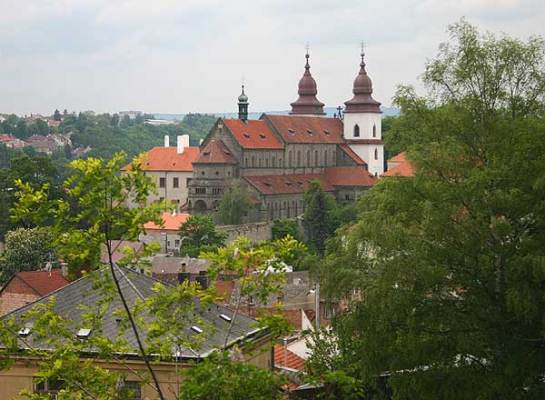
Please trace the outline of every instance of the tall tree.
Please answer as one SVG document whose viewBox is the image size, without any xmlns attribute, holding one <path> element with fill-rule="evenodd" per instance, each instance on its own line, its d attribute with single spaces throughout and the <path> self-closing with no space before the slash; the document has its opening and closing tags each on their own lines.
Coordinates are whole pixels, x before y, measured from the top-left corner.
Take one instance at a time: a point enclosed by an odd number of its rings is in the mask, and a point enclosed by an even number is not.
<svg viewBox="0 0 545 400">
<path fill-rule="evenodd" d="M 324 191 L 320 181 L 312 181 L 309 185 L 304 194 L 304 202 L 306 206 L 303 217 L 303 223 L 309 247 L 315 251 L 320 255 L 324 254 L 326 241 L 332 234 L 336 227 L 334 221 L 333 215 L 336 205 L 336 201 L 332 195 Z"/>
<path fill-rule="evenodd" d="M 62 117 L 60 111 L 57 109 L 56 108 L 53 115 L 53 119 L 56 121 L 61 121 L 62 119 Z"/>
<path fill-rule="evenodd" d="M 250 194 L 247 188 L 239 183 L 235 183 L 230 189 L 225 192 L 220 201 L 219 206 L 219 214 L 220 222 L 224 224 L 238 224 L 242 223 L 244 217 L 252 207 L 252 204 Z"/>
<path fill-rule="evenodd" d="M 526 41 L 478 33 L 476 28 L 462 21 L 450 27 L 451 41 L 441 45 L 438 57 L 427 65 L 423 82 L 432 90 L 427 98 L 418 97 L 411 88 L 400 88 L 395 101 L 402 109 L 401 117 L 394 124 L 392 138 L 407 151 L 417 170 L 415 178 L 385 178 L 360 202 L 361 218 L 355 225 L 343 229 L 331 244 L 322 287 L 331 296 L 351 299 L 350 311 L 337 318 L 335 325 L 337 352 L 333 353 L 334 365 L 371 386 L 387 372 L 395 398 L 446 399 L 537 399 L 545 396 L 545 305 L 544 288 L 545 196 L 545 43 L 538 37 Z M 353 297 L 354 289 L 362 295 Z"/>
</svg>

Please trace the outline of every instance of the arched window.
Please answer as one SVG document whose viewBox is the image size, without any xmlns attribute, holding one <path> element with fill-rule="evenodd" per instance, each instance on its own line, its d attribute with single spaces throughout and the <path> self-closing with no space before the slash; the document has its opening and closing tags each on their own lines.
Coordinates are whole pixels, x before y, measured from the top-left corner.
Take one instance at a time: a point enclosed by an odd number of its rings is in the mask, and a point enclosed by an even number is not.
<svg viewBox="0 0 545 400">
<path fill-rule="evenodd" d="M 378 160 L 378 150 L 379 149 L 375 148 L 374 155 L 374 159 L 377 160 Z"/>
<path fill-rule="evenodd" d="M 310 150 L 307 150 L 306 157 L 306 166 L 309 167 L 311 166 L 311 155 Z"/>
<path fill-rule="evenodd" d="M 272 156 L 271 165 L 274 169 L 276 166 L 276 160 L 275 156 Z"/>
<path fill-rule="evenodd" d="M 292 161 L 292 152 L 291 149 L 288 153 L 288 167 L 292 167 L 293 164 L 292 163 L 293 159 Z"/>
<path fill-rule="evenodd" d="M 354 137 L 360 137 L 360 129 L 358 125 L 356 124 L 354 127 Z"/>
<path fill-rule="evenodd" d="M 254 157 L 253 155 L 251 159 L 252 167 L 256 167 L 255 159 L 255 155 Z"/>
<path fill-rule="evenodd" d="M 262 162 L 260 161 L 262 161 L 260 157 L 258 160 L 258 165 L 260 169 L 262 165 Z"/>
<path fill-rule="evenodd" d="M 297 167 L 301 166 L 301 153 L 298 149 L 297 154 L 297 165 L 296 165 Z"/>
<path fill-rule="evenodd" d="M 327 166 L 327 157 L 328 159 L 327 154 L 327 150 L 324 150 L 324 166 Z"/>
<path fill-rule="evenodd" d="M 375 137 L 376 137 L 376 126 L 374 123 L 372 131 L 372 136 Z"/>
<path fill-rule="evenodd" d="M 245 159 L 245 166 L 248 167 L 249 167 L 249 161 L 247 156 Z"/>
<path fill-rule="evenodd" d="M 315 162 L 314 164 L 317 168 L 319 165 L 319 159 L 318 150 L 315 150 Z"/>
</svg>

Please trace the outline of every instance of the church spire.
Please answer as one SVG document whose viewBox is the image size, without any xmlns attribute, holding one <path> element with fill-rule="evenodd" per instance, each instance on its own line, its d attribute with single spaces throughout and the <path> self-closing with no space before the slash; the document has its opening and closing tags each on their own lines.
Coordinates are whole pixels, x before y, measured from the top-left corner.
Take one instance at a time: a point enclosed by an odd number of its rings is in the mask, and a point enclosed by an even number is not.
<svg viewBox="0 0 545 400">
<path fill-rule="evenodd" d="M 302 78 L 300 79 L 298 87 L 298 94 L 299 96 L 297 100 L 291 104 L 292 109 L 290 114 L 309 115 L 323 115 L 325 114 L 323 110 L 324 104 L 319 101 L 316 96 L 317 94 L 317 86 L 315 81 L 310 72 L 309 56 L 308 45 L 305 57 L 306 58 L 305 71 Z"/>
<path fill-rule="evenodd" d="M 241 85 L 242 91 L 238 98 L 238 118 L 243 121 L 247 121 L 248 119 L 248 106 L 249 104 L 247 95 L 245 93 L 244 88 L 245 88 L 244 84 Z"/>
<path fill-rule="evenodd" d="M 353 83 L 353 98 L 345 103 L 346 106 L 345 113 L 380 113 L 380 102 L 373 99 L 372 95 L 373 91 L 372 86 L 372 82 L 366 71 L 365 55 L 363 45 L 362 43 L 360 68 L 359 72 Z"/>
</svg>

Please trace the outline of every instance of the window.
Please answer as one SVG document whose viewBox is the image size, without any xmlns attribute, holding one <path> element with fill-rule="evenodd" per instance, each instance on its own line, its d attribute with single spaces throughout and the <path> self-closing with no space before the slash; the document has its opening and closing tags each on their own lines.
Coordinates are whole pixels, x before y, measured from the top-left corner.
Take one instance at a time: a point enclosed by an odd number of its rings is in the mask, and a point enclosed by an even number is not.
<svg viewBox="0 0 545 400">
<path fill-rule="evenodd" d="M 268 168 L 269 164 L 268 159 L 267 157 L 265 160 L 265 167 Z"/>
<path fill-rule="evenodd" d="M 52 398 L 55 398 L 55 396 L 64 386 L 64 381 L 56 379 L 48 379 L 42 382 L 36 382 L 35 385 L 34 392 L 40 394 L 46 394 L 53 395 Z"/>
<path fill-rule="evenodd" d="M 260 157 L 258 160 L 258 165 L 260 169 L 262 165 L 262 161 Z"/>
<path fill-rule="evenodd" d="M 374 155 L 374 159 L 377 160 L 378 160 L 378 150 L 379 149 L 375 148 Z"/>
<path fill-rule="evenodd" d="M 311 166 L 311 161 L 310 150 L 307 150 L 306 159 L 307 159 L 306 162 L 306 166 L 309 167 Z"/>
<path fill-rule="evenodd" d="M 252 167 L 255 167 L 256 165 L 255 160 L 255 156 L 252 156 L 251 161 Z"/>
<path fill-rule="evenodd" d="M 173 188 L 178 188 L 179 186 L 179 179 L 178 177 L 174 177 L 173 180 Z"/>
<path fill-rule="evenodd" d="M 288 153 L 288 166 L 291 167 L 293 166 L 292 159 L 292 152 L 291 149 Z"/>
<path fill-rule="evenodd" d="M 212 194 L 215 195 L 220 195 L 222 192 L 222 188 L 212 188 Z"/>
<path fill-rule="evenodd" d="M 295 166 L 299 167 L 301 164 L 301 152 L 299 151 L 297 151 L 297 165 Z"/>
<path fill-rule="evenodd" d="M 180 241 L 181 240 L 177 239 L 175 241 L 175 247 L 177 247 L 177 249 L 180 245 Z"/>
<path fill-rule="evenodd" d="M 165 188 L 166 184 L 166 178 L 164 177 L 160 177 L 159 182 L 160 189 L 161 188 Z"/>
<path fill-rule="evenodd" d="M 203 177 L 205 175 L 205 171 L 202 171 L 201 174 Z"/>
<path fill-rule="evenodd" d="M 231 171 L 228 171 L 227 174 L 228 177 L 232 176 L 231 175 Z"/>
<path fill-rule="evenodd" d="M 200 188 L 195 188 L 195 193 L 198 194 L 206 194 L 206 188 L 202 188 L 198 187 Z"/>
<path fill-rule="evenodd" d="M 274 169 L 276 166 L 276 161 L 275 156 L 272 156 L 271 165 Z"/>
<path fill-rule="evenodd" d="M 136 381 L 124 381 L 120 387 L 119 392 L 121 398 L 129 400 L 142 400 L 141 387 L 141 383 Z"/>
<path fill-rule="evenodd" d="M 358 125 L 356 124 L 354 127 L 354 137 L 359 137 L 360 135 L 360 129 Z"/>
<path fill-rule="evenodd" d="M 245 161 L 245 166 L 248 167 L 249 167 L 249 160 L 246 156 Z"/>
<path fill-rule="evenodd" d="M 375 137 L 376 137 L 376 126 L 375 124 L 373 125 L 372 136 Z"/>
<path fill-rule="evenodd" d="M 349 201 L 350 199 L 350 195 L 349 194 L 345 194 L 345 200 Z"/>
<path fill-rule="evenodd" d="M 315 157 L 314 164 L 316 167 L 319 166 L 319 159 L 318 150 L 315 150 Z"/>
<path fill-rule="evenodd" d="M 327 154 L 327 150 L 324 150 L 324 166 L 327 166 L 327 158 L 328 160 Z"/>
</svg>

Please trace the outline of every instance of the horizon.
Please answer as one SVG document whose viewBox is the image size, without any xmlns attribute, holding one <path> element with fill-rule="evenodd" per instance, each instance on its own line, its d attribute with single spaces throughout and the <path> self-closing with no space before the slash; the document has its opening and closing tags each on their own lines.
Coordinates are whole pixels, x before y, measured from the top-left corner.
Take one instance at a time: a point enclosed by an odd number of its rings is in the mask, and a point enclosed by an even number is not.
<svg viewBox="0 0 545 400">
<path fill-rule="evenodd" d="M 387 5 L 368 2 L 349 1 L 333 6 L 321 0 L 300 4 L 284 1 L 264 2 L 250 6 L 235 1 L 226 8 L 216 1 L 190 1 L 179 4 L 165 0 L 155 2 L 152 9 L 145 0 L 121 3 L 104 0 L 50 1 L 45 6 L 40 0 L 29 0 L 23 9 L 16 0 L 1 0 L 3 11 L 0 20 L 0 52 L 3 62 L 0 66 L 0 113 L 24 115 L 52 113 L 54 109 L 116 113 L 125 109 L 161 114 L 226 114 L 236 112 L 236 100 L 244 79 L 252 113 L 258 110 L 286 110 L 297 97 L 297 84 L 303 73 L 306 42 L 310 43 L 310 66 L 318 87 L 318 98 L 329 107 L 337 107 L 351 97 L 352 83 L 357 74 L 360 58 L 360 42 L 364 39 L 367 69 L 374 86 L 374 97 L 386 107 L 390 107 L 397 84 L 411 84 L 421 93 L 424 89 L 418 79 L 427 61 L 437 54 L 439 44 L 448 40 L 447 27 L 464 17 L 483 32 L 503 33 L 524 39 L 542 31 L 545 20 L 545 11 L 536 0 L 478 0 L 448 1 L 430 0 L 425 4 L 412 0 L 391 0 Z"/>
</svg>

